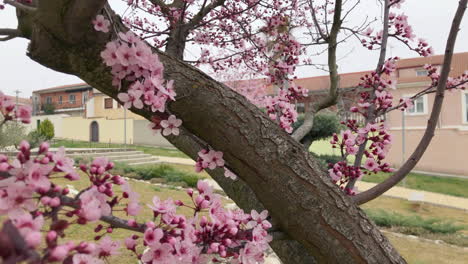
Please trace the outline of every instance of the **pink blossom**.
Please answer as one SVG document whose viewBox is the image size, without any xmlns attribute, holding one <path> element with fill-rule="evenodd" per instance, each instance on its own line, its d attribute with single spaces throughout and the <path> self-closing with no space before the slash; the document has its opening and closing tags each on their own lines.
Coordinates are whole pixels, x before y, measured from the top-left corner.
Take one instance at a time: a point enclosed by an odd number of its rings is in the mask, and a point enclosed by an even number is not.
<svg viewBox="0 0 468 264">
<path fill-rule="evenodd" d="M 75 180 L 79 179 L 79 174 L 78 174 L 73 166 L 74 162 L 75 161 L 71 159 L 66 157 L 64 147 L 60 147 L 55 154 L 52 155 L 52 161 L 56 163 L 55 168 L 59 171 L 66 173 L 65 177 L 71 180 Z"/>
<path fill-rule="evenodd" d="M 202 159 L 202 164 L 204 168 L 215 169 L 216 167 L 220 167 L 224 166 L 223 152 L 219 151 L 211 150 L 207 153 L 200 156 L 200 152 L 199 155 Z"/>
<path fill-rule="evenodd" d="M 141 97 L 143 93 L 141 90 L 129 90 L 128 93 L 119 93 L 118 96 L 119 100 L 123 103 L 125 108 L 128 109 L 133 105 L 134 107 L 138 109 L 142 109 L 144 105 L 141 99 Z"/>
<path fill-rule="evenodd" d="M 105 33 L 109 32 L 110 21 L 106 19 L 103 15 L 97 15 L 95 19 L 92 22 L 96 31 L 100 31 Z"/>
<path fill-rule="evenodd" d="M 378 168 L 378 164 L 377 163 L 373 158 L 369 158 L 365 161 L 364 168 L 370 171 L 374 171 Z"/>
<path fill-rule="evenodd" d="M 129 237 L 125 238 L 124 243 L 127 249 L 132 250 L 134 250 L 137 244 L 137 240 L 132 237 L 134 236 Z"/>
<path fill-rule="evenodd" d="M 56 247 L 51 251 L 50 256 L 53 261 L 60 261 L 64 260 L 67 256 L 70 250 L 69 246 L 67 245 L 60 245 Z"/>
<path fill-rule="evenodd" d="M 96 186 L 92 186 L 89 190 L 86 191 L 80 196 L 81 208 L 79 212 L 79 215 L 88 221 L 95 221 L 99 220 L 101 216 L 106 216 L 111 214 L 111 209 L 109 205 L 106 201 L 106 195 L 99 192 Z"/>
<path fill-rule="evenodd" d="M 103 264 L 105 263 L 101 260 L 90 255 L 86 254 L 76 254 L 73 256 L 72 263 L 75 264 Z"/>
<path fill-rule="evenodd" d="M 125 66 L 129 66 L 136 63 L 135 50 L 131 47 L 129 47 L 125 45 L 121 45 L 116 51 L 115 53 L 121 65 Z"/>
<path fill-rule="evenodd" d="M 145 241 L 147 245 L 151 246 L 155 244 L 159 244 L 164 235 L 162 230 L 158 228 L 154 229 L 149 228 L 145 231 L 144 236 L 144 241 Z"/>
<path fill-rule="evenodd" d="M 266 219 L 268 216 L 268 211 L 266 210 L 263 211 L 259 214 L 256 210 L 252 210 L 251 213 L 251 218 L 252 220 L 247 223 L 247 227 L 249 228 L 253 228 L 257 226 L 258 225 L 262 227 L 263 229 L 267 229 L 271 227 L 271 225 Z"/>
<path fill-rule="evenodd" d="M 143 254 L 141 260 L 146 263 L 150 263 L 157 264 L 155 263 L 168 264 L 175 263 L 174 258 L 171 252 L 173 250 L 171 245 L 167 243 L 159 244 L 161 243 L 155 243 L 145 252 Z"/>
<path fill-rule="evenodd" d="M 115 65 L 119 63 L 119 60 L 116 54 L 117 50 L 118 47 L 116 42 L 109 42 L 106 44 L 106 48 L 103 52 L 102 50 L 101 54 L 100 54 L 107 66 L 111 66 Z"/>
<path fill-rule="evenodd" d="M 160 214 L 175 213 L 176 208 L 175 207 L 174 202 L 170 199 L 162 201 L 156 196 L 154 196 L 152 201 L 153 203 L 152 205 L 148 205 L 148 207 L 152 209 L 153 211 L 158 213 Z"/>
<path fill-rule="evenodd" d="M 162 120 L 160 124 L 163 129 L 162 134 L 165 136 L 171 135 L 172 134 L 176 136 L 179 135 L 179 128 L 177 127 L 181 126 L 182 122 L 182 120 L 181 119 L 177 119 L 175 115 L 170 115 L 168 119 L 166 120 Z"/>
<path fill-rule="evenodd" d="M 51 183 L 48 177 L 47 177 L 51 171 L 52 171 L 53 167 L 52 165 L 42 165 L 38 163 L 34 163 L 30 162 L 25 165 L 25 171 L 28 175 L 26 180 L 29 185 L 38 190 L 47 191 L 50 189 Z"/>
<path fill-rule="evenodd" d="M 329 169 L 328 172 L 329 172 L 329 176 L 331 177 L 334 182 L 338 182 L 342 177 L 342 173 L 340 171 L 336 171 L 333 169 Z"/>
<path fill-rule="evenodd" d="M 17 110 L 16 115 L 17 118 L 21 120 L 22 123 L 29 124 L 30 122 L 32 109 L 30 106 L 24 105 L 20 105 Z"/>
<path fill-rule="evenodd" d="M 98 245 L 98 249 L 97 251 L 99 256 L 102 257 L 106 257 L 115 255 L 119 254 L 120 243 L 112 240 L 108 235 L 107 235 L 103 237 Z"/>
<path fill-rule="evenodd" d="M 224 176 L 233 180 L 236 180 L 237 179 L 237 175 L 235 174 L 231 171 L 225 167 L 225 171 Z"/>
</svg>

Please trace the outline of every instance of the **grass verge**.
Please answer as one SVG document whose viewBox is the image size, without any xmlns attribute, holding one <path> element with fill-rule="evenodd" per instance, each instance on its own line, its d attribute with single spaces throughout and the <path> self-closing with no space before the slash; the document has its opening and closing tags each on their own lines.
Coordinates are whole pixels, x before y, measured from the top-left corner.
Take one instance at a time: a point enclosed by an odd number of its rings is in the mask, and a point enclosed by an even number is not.
<svg viewBox="0 0 468 264">
<path fill-rule="evenodd" d="M 91 142 L 84 141 L 68 140 L 56 139 L 51 142 L 51 147 L 59 147 L 63 146 L 66 148 L 124 148 L 125 146 L 122 144 L 107 143 Z M 144 152 L 144 153 L 158 156 L 179 157 L 184 158 L 188 158 L 188 156 L 176 149 L 157 147 L 150 146 L 132 145 L 128 144 L 126 147 L 129 148 Z"/>
<path fill-rule="evenodd" d="M 421 174 L 411 173 L 406 177 L 405 182 L 400 182 L 397 186 L 420 190 L 433 192 L 445 194 L 455 196 L 468 198 L 468 179 L 453 178 L 447 177 L 440 177 Z M 364 176 L 362 180 L 368 182 L 379 183 L 383 181 L 390 176 L 389 173 L 377 173 L 377 174 L 368 176 Z"/>
</svg>

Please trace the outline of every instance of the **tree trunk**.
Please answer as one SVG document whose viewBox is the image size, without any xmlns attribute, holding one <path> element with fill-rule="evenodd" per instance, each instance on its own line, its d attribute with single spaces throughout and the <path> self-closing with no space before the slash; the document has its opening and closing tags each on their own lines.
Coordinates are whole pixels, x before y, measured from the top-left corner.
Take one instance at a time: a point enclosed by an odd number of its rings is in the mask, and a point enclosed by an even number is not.
<svg viewBox="0 0 468 264">
<path fill-rule="evenodd" d="M 320 263 L 406 263 L 376 227 L 365 215 L 327 176 L 321 173 L 317 164 L 298 142 L 294 140 L 255 106 L 250 103 L 242 96 L 211 78 L 197 69 L 163 53 L 159 53 L 160 59 L 164 65 L 166 79 L 174 79 L 177 95 L 176 101 L 169 104 L 169 109 L 183 120 L 183 134 L 196 136 L 217 150 L 223 151 L 227 162 L 233 170 L 249 187 L 264 207 L 268 210 L 283 232 L 302 245 L 304 249 Z M 35 16 L 28 55 L 34 60 L 43 65 L 58 71 L 76 75 L 95 88 L 116 99 L 117 89 L 110 86 L 111 80 L 110 69 L 103 64 L 99 55 L 111 35 L 93 31 L 91 23 L 78 23 L 73 8 L 81 8 L 80 12 L 86 9 L 86 5 L 92 0 L 68 1 L 50 0 L 45 4 L 40 4 L 38 12 Z M 184 140 L 184 136 L 176 137 L 169 136 L 170 141 L 177 147 L 194 157 L 191 141 Z M 151 111 L 130 109 L 150 120 Z M 96 15 L 99 9 L 88 9 L 92 16 Z M 126 29 L 120 23 L 116 28 Z M 114 23 L 119 23 L 120 19 L 114 19 Z"/>
</svg>

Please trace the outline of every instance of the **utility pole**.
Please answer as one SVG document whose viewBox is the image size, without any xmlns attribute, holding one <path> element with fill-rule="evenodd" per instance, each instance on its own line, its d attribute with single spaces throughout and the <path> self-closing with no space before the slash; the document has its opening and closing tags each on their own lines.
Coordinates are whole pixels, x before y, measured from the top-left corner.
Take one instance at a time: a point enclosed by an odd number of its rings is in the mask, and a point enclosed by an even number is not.
<svg viewBox="0 0 468 264">
<path fill-rule="evenodd" d="M 19 99 L 19 93 L 21 93 L 21 91 L 17 89 L 18 90 L 13 91 L 16 93 L 16 100 L 15 109 L 15 113 L 19 112 L 18 111 Z"/>
<path fill-rule="evenodd" d="M 405 163 L 406 159 L 405 154 L 406 154 L 405 151 L 406 140 L 405 135 L 405 115 L 406 109 L 405 111 L 401 111 L 402 115 L 402 159 L 400 168 Z M 406 178 L 407 177 L 403 178 L 403 182 L 402 182 L 404 187 L 406 187 Z"/>
<path fill-rule="evenodd" d="M 127 135 L 126 130 L 126 109 L 124 106 L 124 148 L 126 151 L 127 147 L 127 137 L 126 133 Z"/>
<path fill-rule="evenodd" d="M 19 93 L 21 93 L 21 91 L 17 90 L 15 90 L 16 96 L 16 103 L 15 110 L 19 109 L 18 108 L 19 100 Z"/>
</svg>

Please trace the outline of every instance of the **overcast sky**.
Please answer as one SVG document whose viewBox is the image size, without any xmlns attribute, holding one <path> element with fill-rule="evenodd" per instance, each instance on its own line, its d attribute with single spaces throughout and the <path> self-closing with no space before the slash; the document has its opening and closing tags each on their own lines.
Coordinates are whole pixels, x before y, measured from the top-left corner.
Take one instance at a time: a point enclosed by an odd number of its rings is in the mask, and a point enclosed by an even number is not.
<svg viewBox="0 0 468 264">
<path fill-rule="evenodd" d="M 21 90 L 20 97 L 29 97 L 34 90 L 67 84 L 82 82 L 79 78 L 54 71 L 43 66 L 31 60 L 26 55 L 28 40 L 18 38 L 5 42 L 0 42 L 0 90 L 7 94 L 14 95 L 14 90 Z M 418 37 L 426 39 L 433 47 L 437 55 L 443 53 L 446 40 L 454 12 L 458 4 L 458 0 L 406 0 L 402 9 L 409 17 L 409 21 Z M 349 43 L 338 53 L 340 73 L 367 70 L 375 67 L 377 52 L 369 52 L 362 48 L 356 43 Z M 468 15 L 465 15 L 455 48 L 456 52 L 468 52 Z M 8 7 L 0 13 L 0 28 L 15 28 L 17 23 L 13 7 Z M 392 41 L 388 56 L 398 56 L 404 58 L 413 57 L 417 55 L 399 44 Z M 303 68 L 298 70 L 298 77 L 307 77 L 321 75 L 326 73 L 310 68 Z M 364 4 L 374 5 L 376 0 L 362 0 Z M 324 62 L 322 58 L 317 58 L 314 62 Z"/>
</svg>

